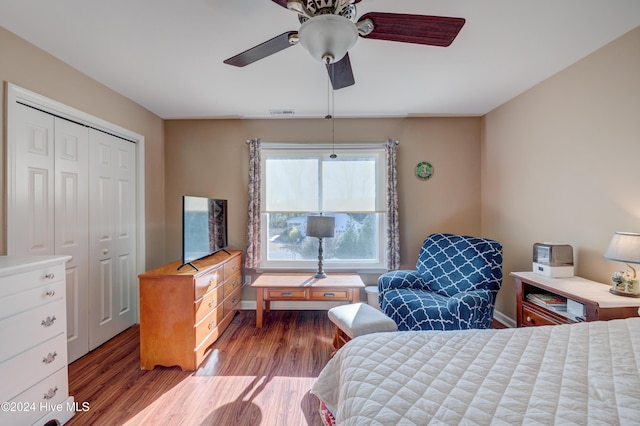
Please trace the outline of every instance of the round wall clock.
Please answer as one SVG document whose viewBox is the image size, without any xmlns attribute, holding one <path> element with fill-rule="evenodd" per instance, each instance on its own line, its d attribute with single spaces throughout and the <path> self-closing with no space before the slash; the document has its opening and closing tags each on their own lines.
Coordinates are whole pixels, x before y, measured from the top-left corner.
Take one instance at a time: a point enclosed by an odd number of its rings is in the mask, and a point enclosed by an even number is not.
<svg viewBox="0 0 640 426">
<path fill-rule="evenodd" d="M 427 180 L 431 178 L 433 174 L 433 166 L 428 162 L 425 161 L 418 163 L 415 170 L 416 177 L 421 180 Z"/>
</svg>

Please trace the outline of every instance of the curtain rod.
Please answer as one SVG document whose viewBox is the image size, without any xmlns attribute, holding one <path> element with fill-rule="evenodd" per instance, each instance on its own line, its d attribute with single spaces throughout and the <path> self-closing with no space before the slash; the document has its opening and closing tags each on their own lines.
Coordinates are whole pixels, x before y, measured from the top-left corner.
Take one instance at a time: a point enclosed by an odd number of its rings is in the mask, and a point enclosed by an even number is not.
<svg viewBox="0 0 640 426">
<path fill-rule="evenodd" d="M 309 145 L 318 145 L 329 144 L 329 142 L 322 142 L 318 143 L 314 142 L 305 143 L 295 142 L 291 142 L 287 143 L 283 142 L 265 142 L 263 143 L 268 145 L 289 146 L 299 146 L 308 144 Z M 338 145 L 348 146 L 359 145 L 378 145 L 382 146 L 387 142 L 351 142 L 347 143 L 338 143 Z M 395 145 L 399 145 L 401 143 L 397 140 L 389 139 L 387 140 L 395 143 Z M 246 141 L 247 144 L 251 143 L 253 140 L 260 139 L 258 138 L 254 139 L 250 139 Z"/>
</svg>

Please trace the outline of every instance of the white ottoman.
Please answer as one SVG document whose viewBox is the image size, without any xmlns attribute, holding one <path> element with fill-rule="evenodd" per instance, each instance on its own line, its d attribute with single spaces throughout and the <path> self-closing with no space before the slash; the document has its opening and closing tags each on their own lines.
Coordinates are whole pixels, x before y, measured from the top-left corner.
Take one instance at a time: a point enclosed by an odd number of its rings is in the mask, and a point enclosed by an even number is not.
<svg viewBox="0 0 640 426">
<path fill-rule="evenodd" d="M 358 336 L 376 332 L 397 331 L 397 326 L 395 322 L 384 313 L 369 305 L 364 303 L 352 303 L 354 304 L 343 305 L 332 308 L 328 310 L 328 317 L 336 326 L 333 339 L 333 345 L 337 350 L 341 347 L 348 341 Z"/>
</svg>

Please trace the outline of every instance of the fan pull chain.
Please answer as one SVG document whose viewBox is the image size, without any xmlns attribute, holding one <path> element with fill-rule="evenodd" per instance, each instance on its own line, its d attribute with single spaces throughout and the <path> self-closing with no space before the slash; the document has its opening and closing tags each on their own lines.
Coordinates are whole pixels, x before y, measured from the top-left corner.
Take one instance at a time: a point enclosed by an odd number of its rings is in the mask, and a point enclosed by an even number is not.
<svg viewBox="0 0 640 426">
<path fill-rule="evenodd" d="M 332 134 L 332 153 L 329 157 L 333 159 L 337 158 L 337 155 L 335 153 L 335 92 L 336 91 L 332 90 L 331 84 L 329 84 L 329 91 L 331 95 L 331 112 Z M 335 76 L 335 64 L 331 64 L 331 75 L 330 82 L 334 80 Z"/>
</svg>

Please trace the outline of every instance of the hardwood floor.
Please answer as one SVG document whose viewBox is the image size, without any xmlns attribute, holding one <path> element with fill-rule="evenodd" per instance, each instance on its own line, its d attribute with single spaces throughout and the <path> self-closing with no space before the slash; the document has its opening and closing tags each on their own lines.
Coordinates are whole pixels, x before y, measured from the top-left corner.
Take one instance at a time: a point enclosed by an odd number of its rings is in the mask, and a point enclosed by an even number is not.
<svg viewBox="0 0 640 426">
<path fill-rule="evenodd" d="M 310 386 L 330 357 L 333 325 L 328 319 L 326 311 L 270 311 L 262 330 L 255 327 L 255 311 L 241 311 L 220 339 L 213 345 L 210 353 L 196 372 L 183 372 L 177 367 L 158 367 L 149 371 L 139 370 L 139 327 L 132 327 L 94 351 L 69 366 L 70 391 L 79 407 L 88 406 L 88 410 L 77 412 L 68 425 L 198 425 L 322 425 L 318 413 L 319 401 L 309 393 Z"/>
<path fill-rule="evenodd" d="M 329 359 L 332 349 L 333 324 L 329 321 L 325 311 L 270 311 L 262 330 L 255 327 L 255 311 L 241 311 L 219 340 L 212 346 L 212 350 L 196 372 L 183 372 L 177 367 L 158 367 L 149 371 L 139 370 L 139 330 L 136 325 L 69 366 L 70 393 L 80 408 L 85 407 L 89 410 L 77 412 L 68 425 L 198 425 L 307 425 L 322 426 L 318 413 L 319 401 L 308 392 L 314 380 Z M 500 324 L 494 321 L 494 328 L 502 328 Z"/>
</svg>

